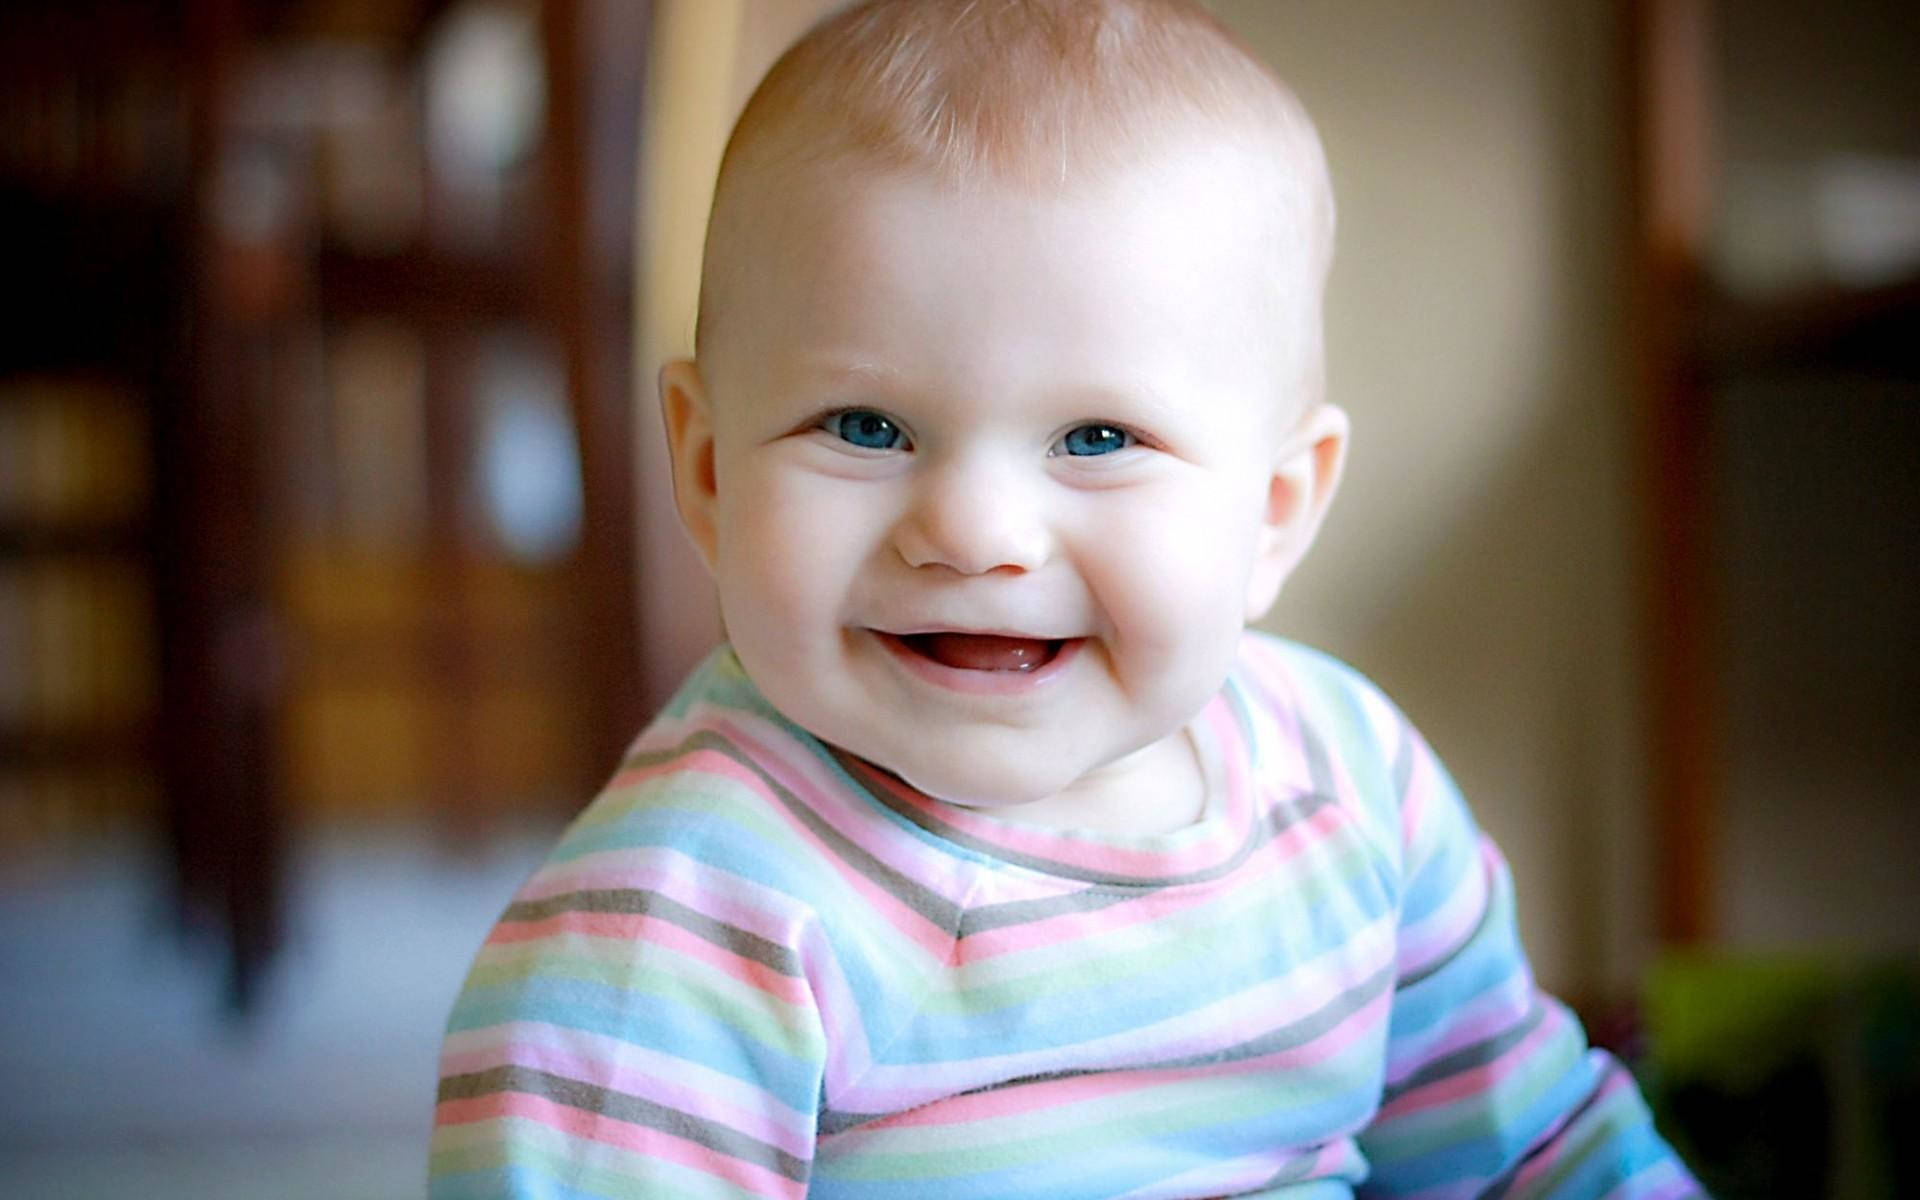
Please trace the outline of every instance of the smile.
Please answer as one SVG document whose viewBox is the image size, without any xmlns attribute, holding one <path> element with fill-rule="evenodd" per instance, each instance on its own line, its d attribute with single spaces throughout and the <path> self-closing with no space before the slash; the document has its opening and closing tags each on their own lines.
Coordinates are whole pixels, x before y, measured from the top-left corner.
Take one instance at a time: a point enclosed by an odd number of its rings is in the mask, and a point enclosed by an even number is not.
<svg viewBox="0 0 1920 1200">
<path fill-rule="evenodd" d="M 1030 672 L 1045 665 L 1056 657 L 1064 643 L 1062 639 L 1041 639 L 999 635 L 946 632 L 903 635 L 898 639 L 907 650 L 947 667 L 961 670 Z"/>
<path fill-rule="evenodd" d="M 874 631 L 879 641 L 915 675 L 945 687 L 966 691 L 1015 691 L 1038 685 L 1057 674 L 1074 656 L 1084 639 L 1038 638 L 999 634 L 940 631 L 899 634 Z"/>
</svg>

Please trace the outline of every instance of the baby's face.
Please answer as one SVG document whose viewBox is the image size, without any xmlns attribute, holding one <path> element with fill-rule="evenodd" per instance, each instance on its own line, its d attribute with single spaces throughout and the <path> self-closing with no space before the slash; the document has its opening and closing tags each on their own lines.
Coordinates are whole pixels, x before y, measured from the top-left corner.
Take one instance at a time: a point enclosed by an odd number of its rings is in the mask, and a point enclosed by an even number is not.
<svg viewBox="0 0 1920 1200">
<path fill-rule="evenodd" d="M 747 258 L 720 300 L 720 324 L 700 359 L 713 482 L 688 522 L 714 568 L 729 637 L 751 678 L 779 710 L 826 742 L 890 770 L 930 795 L 967 806 L 1049 805 L 1072 793 L 1110 803 L 1170 751 L 1191 760 L 1181 729 L 1221 686 L 1246 619 L 1264 609 L 1278 583 L 1271 512 L 1275 467 L 1297 429 L 1298 407 L 1286 394 L 1271 256 L 1248 248 L 1267 216 L 1236 152 L 1202 149 L 1058 199 L 999 189 L 965 194 L 910 177 L 841 178 L 782 192 L 766 209 L 765 252 Z"/>
</svg>

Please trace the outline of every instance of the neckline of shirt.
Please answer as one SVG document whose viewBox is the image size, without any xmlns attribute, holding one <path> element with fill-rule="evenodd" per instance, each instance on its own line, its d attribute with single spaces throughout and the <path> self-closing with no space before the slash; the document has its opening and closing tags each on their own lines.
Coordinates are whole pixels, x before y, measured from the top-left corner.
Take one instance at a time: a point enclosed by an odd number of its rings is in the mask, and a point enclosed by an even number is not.
<svg viewBox="0 0 1920 1200">
<path fill-rule="evenodd" d="M 808 738 L 858 793 L 932 842 L 1001 866 L 1025 869 L 1089 885 L 1136 888 L 1201 882 L 1225 874 L 1250 853 L 1261 832 L 1256 802 L 1257 743 L 1243 691 L 1232 677 L 1188 725 L 1209 775 L 1208 797 L 1198 821 L 1163 834 L 1133 836 L 1052 828 L 983 810 L 963 808 L 930 798 L 882 769 Z"/>
</svg>

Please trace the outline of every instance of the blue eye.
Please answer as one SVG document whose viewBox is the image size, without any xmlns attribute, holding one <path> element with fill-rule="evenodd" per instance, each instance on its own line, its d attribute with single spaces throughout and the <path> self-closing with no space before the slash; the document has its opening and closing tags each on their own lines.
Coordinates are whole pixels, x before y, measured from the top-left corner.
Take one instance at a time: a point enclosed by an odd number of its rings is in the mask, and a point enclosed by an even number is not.
<svg viewBox="0 0 1920 1200">
<path fill-rule="evenodd" d="M 1118 427 L 1096 423 L 1091 423 L 1074 428 L 1065 434 L 1058 446 L 1058 450 L 1070 456 L 1097 456 L 1111 454 L 1134 445 L 1136 440 L 1132 434 Z"/>
<path fill-rule="evenodd" d="M 850 409 L 831 414 L 822 421 L 821 426 L 826 432 L 849 444 L 863 449 L 886 450 L 902 448 L 908 439 L 895 421 L 881 413 L 872 410 Z"/>
</svg>

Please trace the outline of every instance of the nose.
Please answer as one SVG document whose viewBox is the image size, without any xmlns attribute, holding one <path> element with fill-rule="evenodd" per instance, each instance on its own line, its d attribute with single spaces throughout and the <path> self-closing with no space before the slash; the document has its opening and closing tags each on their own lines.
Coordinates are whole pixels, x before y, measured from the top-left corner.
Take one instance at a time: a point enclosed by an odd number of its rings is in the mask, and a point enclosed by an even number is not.
<svg viewBox="0 0 1920 1200">
<path fill-rule="evenodd" d="M 1034 571 L 1050 556 L 1053 539 L 1033 483 L 1014 478 L 1012 473 L 975 460 L 930 466 L 916 482 L 911 505 L 894 530 L 894 544 L 902 559 L 912 567 L 943 566 L 965 575 Z"/>
</svg>

